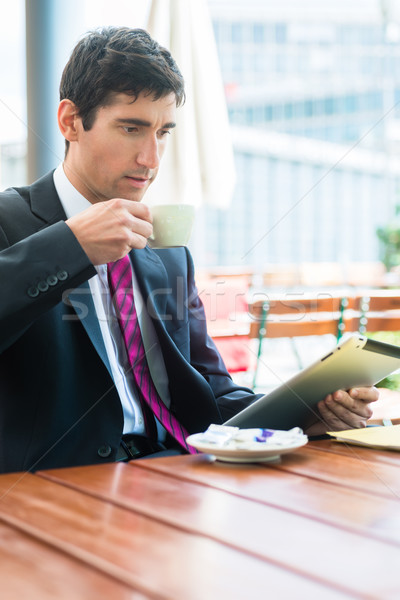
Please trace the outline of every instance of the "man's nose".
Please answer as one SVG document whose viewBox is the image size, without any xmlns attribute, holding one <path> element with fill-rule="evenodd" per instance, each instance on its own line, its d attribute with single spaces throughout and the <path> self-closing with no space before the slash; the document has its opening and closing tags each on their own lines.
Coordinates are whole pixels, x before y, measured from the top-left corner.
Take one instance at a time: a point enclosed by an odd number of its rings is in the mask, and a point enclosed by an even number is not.
<svg viewBox="0 0 400 600">
<path fill-rule="evenodd" d="M 159 144 L 157 138 L 149 137 L 143 143 L 141 147 L 137 157 L 137 161 L 140 165 L 145 167 L 149 169 L 154 169 L 158 167 L 160 162 Z"/>
</svg>

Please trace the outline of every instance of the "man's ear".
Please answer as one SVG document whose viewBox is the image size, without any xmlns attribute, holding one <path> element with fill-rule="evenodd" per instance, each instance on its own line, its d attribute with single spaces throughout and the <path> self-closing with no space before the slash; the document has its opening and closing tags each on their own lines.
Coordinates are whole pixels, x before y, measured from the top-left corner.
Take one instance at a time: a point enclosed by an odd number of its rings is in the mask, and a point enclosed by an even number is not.
<svg viewBox="0 0 400 600">
<path fill-rule="evenodd" d="M 67 99 L 64 99 L 60 102 L 57 115 L 59 128 L 64 138 L 70 142 L 77 140 L 80 118 L 78 114 L 78 110 L 75 104 L 71 100 Z"/>
</svg>

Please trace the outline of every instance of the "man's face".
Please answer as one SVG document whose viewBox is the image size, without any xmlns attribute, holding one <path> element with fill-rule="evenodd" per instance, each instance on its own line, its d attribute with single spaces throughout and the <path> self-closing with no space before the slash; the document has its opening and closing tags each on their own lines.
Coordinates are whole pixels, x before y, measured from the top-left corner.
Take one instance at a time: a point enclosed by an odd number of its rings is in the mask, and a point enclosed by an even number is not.
<svg viewBox="0 0 400 600">
<path fill-rule="evenodd" d="M 115 94 L 113 104 L 98 109 L 93 126 L 89 131 L 84 131 L 80 117 L 76 119 L 77 139 L 71 143 L 64 165 L 68 176 L 75 187 L 92 203 L 115 198 L 122 198 L 140 202 L 145 192 L 157 174 L 161 157 L 164 152 L 169 134 L 175 125 L 176 99 L 173 93 L 154 101 L 152 96 L 141 93 L 133 103 L 132 97 L 123 93 Z"/>
</svg>

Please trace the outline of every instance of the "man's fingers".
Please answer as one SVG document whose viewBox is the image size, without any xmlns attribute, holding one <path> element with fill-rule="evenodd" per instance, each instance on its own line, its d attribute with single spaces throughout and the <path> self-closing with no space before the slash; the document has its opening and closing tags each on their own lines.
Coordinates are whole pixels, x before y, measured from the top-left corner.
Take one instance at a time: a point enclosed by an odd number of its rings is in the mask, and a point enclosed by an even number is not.
<svg viewBox="0 0 400 600">
<path fill-rule="evenodd" d="M 346 409 L 342 406 L 331 404 L 325 400 L 318 404 L 318 408 L 323 421 L 326 424 L 327 430 L 340 430 L 354 428 L 362 428 L 366 426 L 369 416 L 365 416 L 359 415 Z"/>
<path fill-rule="evenodd" d="M 379 399 L 379 391 L 373 387 L 360 387 L 346 391 L 340 390 L 328 395 L 324 400 L 318 403 L 318 410 L 321 418 L 320 423 L 316 423 L 311 426 L 307 432 L 310 435 L 318 435 L 323 431 L 338 431 L 346 429 L 361 428 L 366 427 L 368 420 L 374 414 L 369 404 Z"/>
<path fill-rule="evenodd" d="M 361 399 L 353 398 L 346 392 L 340 391 L 327 398 L 326 403 L 327 407 L 339 418 L 348 421 L 348 413 L 353 413 L 357 416 L 367 419 L 371 417 L 372 413 L 372 409 L 370 408 L 369 403 L 367 403 Z"/>
<path fill-rule="evenodd" d="M 141 220 L 146 221 L 150 223 L 152 222 L 152 216 L 149 207 L 146 205 L 141 203 L 120 198 L 115 198 L 104 202 L 103 205 L 106 209 L 117 214 L 125 212 Z"/>
<path fill-rule="evenodd" d="M 151 223 L 145 220 L 140 219 L 136 217 L 131 217 L 130 228 L 131 231 L 147 239 L 153 232 L 153 228 Z"/>
<path fill-rule="evenodd" d="M 152 220 L 150 211 L 148 207 L 137 202 L 116 198 L 102 203 L 94 204 L 84 211 L 66 221 L 89 258 L 94 265 L 109 263 L 125 256 L 132 248 L 141 249 L 146 246 L 148 237 L 152 234 Z"/>
<path fill-rule="evenodd" d="M 367 403 L 374 402 L 379 399 L 379 390 L 373 386 L 368 387 L 364 387 L 354 388 L 348 390 L 348 394 L 352 397 L 363 401 Z"/>
<path fill-rule="evenodd" d="M 370 387 L 372 388 L 358 388 L 347 392 L 343 390 L 340 390 L 331 395 L 326 398 L 328 405 L 335 414 L 342 414 L 342 409 L 348 410 L 366 418 L 370 418 L 372 411 L 369 405 L 372 402 L 376 401 L 379 397 L 379 393 L 376 388 Z"/>
<path fill-rule="evenodd" d="M 119 227 L 122 235 L 127 231 L 129 240 L 128 244 L 130 248 L 142 248 L 146 245 L 148 236 L 149 238 L 153 232 L 152 223 L 152 219 L 150 211 L 148 207 L 139 203 L 122 199 L 114 199 L 105 203 L 108 211 L 109 224 L 118 230 Z"/>
<path fill-rule="evenodd" d="M 148 236 L 144 236 L 139 234 L 136 232 L 132 232 L 128 243 L 129 247 L 128 252 L 133 249 L 141 249 L 145 248 L 147 244 L 147 240 Z M 123 255 L 127 254 L 125 252 Z M 122 258 L 123 256 L 119 257 Z"/>
</svg>

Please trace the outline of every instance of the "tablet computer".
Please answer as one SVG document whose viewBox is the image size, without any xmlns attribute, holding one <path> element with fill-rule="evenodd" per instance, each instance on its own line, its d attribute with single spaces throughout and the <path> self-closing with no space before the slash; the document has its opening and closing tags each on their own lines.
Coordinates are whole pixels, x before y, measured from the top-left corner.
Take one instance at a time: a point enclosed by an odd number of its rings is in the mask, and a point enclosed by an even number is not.
<svg viewBox="0 0 400 600">
<path fill-rule="evenodd" d="M 400 347 L 356 334 L 339 343 L 334 349 L 275 389 L 224 423 L 225 425 L 236 426 L 242 428 L 260 428 L 289 429 L 297 426 L 304 429 L 315 420 L 317 403 L 331 393 L 340 389 L 346 390 L 358 386 L 372 386 L 400 368 Z"/>
</svg>

